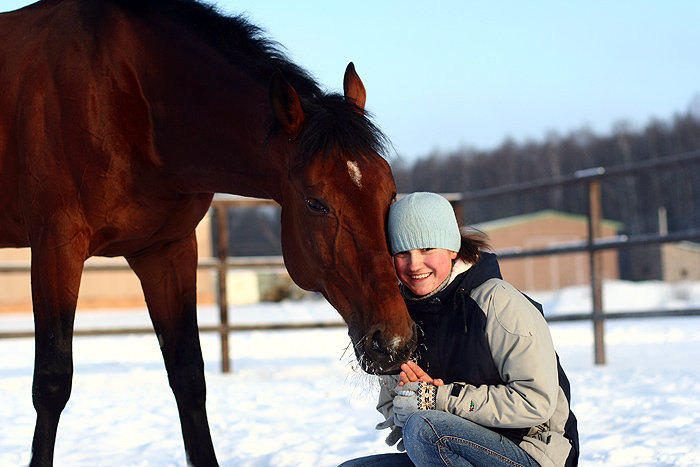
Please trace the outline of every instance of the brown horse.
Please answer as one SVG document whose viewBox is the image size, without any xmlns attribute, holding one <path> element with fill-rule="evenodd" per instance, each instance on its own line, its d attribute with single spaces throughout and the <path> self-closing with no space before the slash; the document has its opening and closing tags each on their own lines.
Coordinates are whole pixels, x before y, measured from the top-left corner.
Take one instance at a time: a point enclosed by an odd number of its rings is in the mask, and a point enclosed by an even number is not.
<svg viewBox="0 0 700 467">
<path fill-rule="evenodd" d="M 381 156 L 387 142 L 364 112 L 365 90 L 351 63 L 346 70 L 343 95 L 322 92 L 317 84 L 253 26 L 240 17 L 224 17 L 208 6 L 187 0 L 45 0 L 0 17 L 0 247 L 30 247 L 36 351 L 33 390 L 37 419 L 33 442 L 32 465 L 51 465 L 58 420 L 71 392 L 73 321 L 84 260 L 92 256 L 124 256 L 140 279 L 179 412 L 188 462 L 197 465 L 216 465 L 205 409 L 205 386 L 196 315 L 195 275 L 197 262 L 194 228 L 208 210 L 214 191 L 274 199 L 282 206 L 284 260 L 293 279 L 305 289 L 320 291 L 344 317 L 358 358 L 367 372 L 394 372 L 413 350 L 414 326 L 399 295 L 386 242 L 385 218 L 396 189 L 389 166 Z"/>
</svg>

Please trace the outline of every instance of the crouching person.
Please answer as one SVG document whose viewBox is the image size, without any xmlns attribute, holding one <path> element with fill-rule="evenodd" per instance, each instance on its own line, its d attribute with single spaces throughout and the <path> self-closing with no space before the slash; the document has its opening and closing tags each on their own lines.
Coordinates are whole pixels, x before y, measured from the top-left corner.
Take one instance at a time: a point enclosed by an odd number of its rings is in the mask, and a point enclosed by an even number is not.
<svg viewBox="0 0 700 467">
<path fill-rule="evenodd" d="M 403 364 L 400 375 L 380 376 L 381 389 L 377 408 L 386 419 L 376 427 L 391 430 L 386 443 L 398 446 L 399 453 L 375 455 L 347 461 L 342 466 L 534 466 L 576 466 L 578 458 L 578 436 L 575 417 L 571 411 L 569 383 L 559 363 L 541 307 L 502 279 L 496 256 L 488 252 L 485 236 L 480 233 L 461 234 L 451 204 L 439 194 L 418 192 L 401 199 L 391 207 L 388 222 L 389 241 L 399 285 L 411 316 L 420 328 L 418 348 L 412 360 Z"/>
</svg>

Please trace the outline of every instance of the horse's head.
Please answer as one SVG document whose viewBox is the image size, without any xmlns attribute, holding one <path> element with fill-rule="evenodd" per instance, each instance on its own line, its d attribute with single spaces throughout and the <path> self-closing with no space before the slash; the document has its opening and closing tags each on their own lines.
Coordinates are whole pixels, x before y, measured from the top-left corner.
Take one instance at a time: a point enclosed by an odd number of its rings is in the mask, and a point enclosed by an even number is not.
<svg viewBox="0 0 700 467">
<path fill-rule="evenodd" d="M 396 193 L 395 183 L 389 165 L 379 154 L 386 142 L 364 113 L 365 92 L 364 88 L 351 63 L 345 72 L 344 96 L 325 96 L 307 100 L 300 98 L 294 89 L 279 75 L 273 79 L 270 90 L 271 105 L 279 128 L 277 146 L 286 153 L 288 179 L 283 181 L 279 201 L 282 208 L 282 244 L 286 266 L 293 280 L 302 288 L 321 292 L 339 312 L 348 325 L 356 355 L 364 370 L 371 373 L 397 373 L 400 364 L 407 360 L 415 347 L 415 327 L 400 295 L 388 248 L 385 224 L 389 207 Z"/>
</svg>

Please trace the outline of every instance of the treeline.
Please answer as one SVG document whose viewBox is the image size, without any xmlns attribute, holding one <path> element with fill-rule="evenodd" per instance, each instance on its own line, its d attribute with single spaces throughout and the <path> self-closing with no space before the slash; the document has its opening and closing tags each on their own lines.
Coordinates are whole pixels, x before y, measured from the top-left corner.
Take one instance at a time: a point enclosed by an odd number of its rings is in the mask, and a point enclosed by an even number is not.
<svg viewBox="0 0 700 467">
<path fill-rule="evenodd" d="M 518 143 L 508 139 L 498 148 L 488 151 L 464 149 L 443 153 L 433 153 L 410 164 L 398 157 L 391 162 L 398 191 L 404 193 L 415 191 L 454 192 L 461 193 L 572 174 L 576 171 L 600 166 L 609 167 L 624 165 L 700 150 L 700 103 L 696 109 L 675 116 L 668 122 L 654 119 L 641 129 L 635 130 L 623 123 L 617 124 L 609 136 L 599 136 L 585 129 L 562 136 L 552 133 L 542 142 Z M 622 233 L 630 235 L 658 232 L 658 209 L 663 206 L 667 210 L 669 232 L 700 227 L 700 164 L 677 166 L 620 178 L 602 184 L 603 218 L 622 222 Z M 470 224 L 548 209 L 583 215 L 587 209 L 587 196 L 583 184 L 575 187 L 556 188 L 472 202 L 464 205 L 464 222 Z M 279 210 L 275 208 L 233 208 L 228 212 L 230 231 L 230 255 L 237 256 L 281 255 Z"/>
<path fill-rule="evenodd" d="M 670 122 L 654 120 L 638 131 L 623 123 L 617 124 L 609 136 L 598 136 L 585 129 L 562 136 L 552 133 L 542 142 L 517 143 L 509 139 L 493 151 L 464 149 L 443 153 L 433 153 L 410 164 L 399 158 L 391 163 L 399 192 L 426 191 L 462 193 L 573 174 L 579 170 L 627 165 L 693 151 L 700 150 L 700 108 L 675 115 Z M 674 166 L 602 182 L 603 218 L 622 222 L 625 235 L 657 232 L 659 207 L 666 208 L 669 232 L 700 227 L 700 163 Z M 587 208 L 587 195 L 583 185 L 576 185 L 475 201 L 464 205 L 464 221 L 469 224 L 547 209 L 585 215 Z"/>
</svg>

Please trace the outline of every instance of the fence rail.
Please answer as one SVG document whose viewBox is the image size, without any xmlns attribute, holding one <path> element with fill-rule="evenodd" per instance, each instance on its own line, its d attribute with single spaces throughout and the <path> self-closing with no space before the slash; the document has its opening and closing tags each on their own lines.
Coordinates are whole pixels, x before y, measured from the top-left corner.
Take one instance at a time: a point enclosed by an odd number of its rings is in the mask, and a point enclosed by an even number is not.
<svg viewBox="0 0 700 467">
<path fill-rule="evenodd" d="M 548 322 L 581 321 L 591 321 L 593 325 L 595 364 L 605 364 L 604 325 L 605 320 L 692 316 L 700 316 L 700 309 L 632 311 L 605 312 L 602 307 L 602 277 L 598 255 L 602 250 L 685 241 L 700 241 L 700 229 L 692 229 L 660 235 L 655 234 L 601 238 L 599 232 L 601 217 L 601 198 L 600 181 L 605 178 L 622 176 L 676 165 L 697 164 L 700 160 L 700 150 L 630 165 L 607 168 L 601 167 L 578 171 L 572 175 L 465 193 L 444 193 L 461 220 L 460 202 L 471 201 L 573 184 L 586 183 L 589 197 L 588 224 L 588 241 L 534 250 L 520 251 L 511 250 L 498 252 L 500 258 L 508 259 L 587 252 L 589 257 L 591 293 L 593 305 L 591 312 L 547 317 Z M 243 269 L 264 270 L 284 270 L 283 258 L 279 256 L 265 257 L 229 257 L 227 217 L 224 212 L 231 206 L 246 206 L 277 205 L 272 201 L 217 194 L 211 208 L 217 211 L 218 258 L 199 259 L 199 269 L 215 269 L 218 274 L 218 284 L 219 326 L 200 326 L 200 332 L 217 332 L 221 339 L 222 372 L 231 372 L 229 345 L 229 333 L 234 332 L 260 330 L 282 330 L 332 328 L 345 327 L 343 322 L 325 322 L 235 325 L 229 324 L 226 276 L 229 270 Z M 116 328 L 112 329 L 78 329 L 73 333 L 77 336 L 93 336 L 153 333 L 153 328 Z M 85 270 L 104 271 L 127 270 L 129 266 L 125 264 L 90 261 L 85 264 Z M 0 262 L 0 273 L 25 272 L 31 269 L 27 262 Z M 33 337 L 33 331 L 17 331 L 13 332 L 0 332 L 0 338 L 24 338 Z"/>
</svg>

